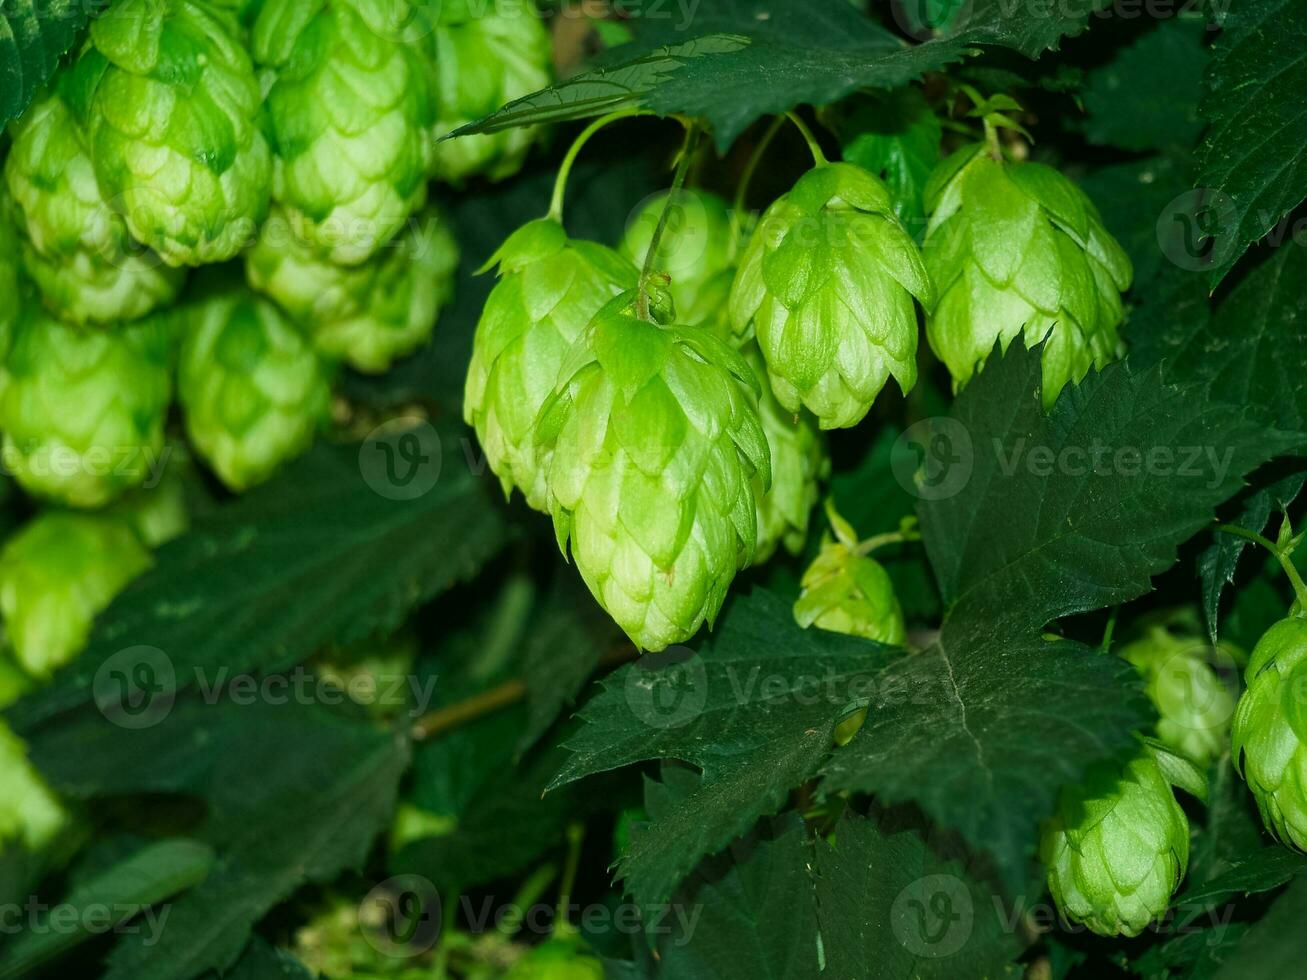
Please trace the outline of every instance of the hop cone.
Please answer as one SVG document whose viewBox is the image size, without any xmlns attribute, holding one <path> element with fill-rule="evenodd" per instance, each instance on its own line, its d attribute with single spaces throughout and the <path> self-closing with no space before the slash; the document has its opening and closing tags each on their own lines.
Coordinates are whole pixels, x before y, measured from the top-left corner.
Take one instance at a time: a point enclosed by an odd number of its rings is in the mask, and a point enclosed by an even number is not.
<svg viewBox="0 0 1307 980">
<path fill-rule="evenodd" d="M 240 491 L 268 479 L 280 464 L 309 448 L 317 428 L 328 416 L 330 395 L 327 370 L 306 338 L 283 315 L 274 304 L 242 288 L 215 289 L 186 313 L 188 324 L 179 359 L 178 386 L 188 434 L 197 451 L 228 487 Z"/>
<path fill-rule="evenodd" d="M 603 980 L 606 974 L 601 960 L 592 954 L 581 944 L 562 938 L 554 938 L 535 947 L 514 963 L 505 975 L 505 980 Z"/>
<path fill-rule="evenodd" d="M 805 571 L 801 581 L 802 592 L 794 607 L 795 620 L 803 629 L 814 625 L 829 631 L 862 637 L 889 645 L 902 645 L 907 638 L 904 617 L 890 578 L 883 566 L 872 558 L 858 553 L 858 540 L 854 529 L 828 505 L 828 512 L 837 540 L 824 542 L 818 555 Z"/>
<path fill-rule="evenodd" d="M 1232 754 L 1256 800 L 1264 823 L 1280 840 L 1300 850 L 1307 850 L 1307 717 L 1303 694 L 1307 687 L 1307 620 L 1292 616 L 1272 626 L 1255 646 L 1245 673 L 1246 688 L 1237 705 L 1232 730 Z"/>
<path fill-rule="evenodd" d="M 670 290 L 678 321 L 688 325 L 715 324 L 726 319 L 730 287 L 735 271 L 736 252 L 728 209 L 724 201 L 715 195 L 697 190 L 683 190 L 673 199 L 653 267 L 671 276 Z M 636 266 L 643 267 L 652 238 L 668 200 L 668 193 L 662 193 L 651 198 L 629 223 L 618 250 Z"/>
<path fill-rule="evenodd" d="M 52 510 L 39 515 L 8 540 L 0 554 L 0 608 L 14 653 L 24 670 L 34 677 L 46 677 L 79 653 L 85 645 L 95 616 L 134 578 L 150 565 L 150 556 L 127 523 L 113 517 Z"/>
<path fill-rule="evenodd" d="M 252 44 L 256 61 L 268 70 L 272 81 L 265 104 L 274 155 L 272 196 L 282 204 L 301 239 L 343 265 L 366 261 L 401 228 L 408 217 L 425 199 L 425 178 L 430 159 L 434 108 L 426 64 L 418 47 L 401 39 L 391 26 L 403 12 L 384 0 L 267 0 L 254 23 Z"/>
<path fill-rule="evenodd" d="M 187 480 L 191 472 L 191 466 L 184 447 L 171 444 L 164 447 L 161 474 L 151 474 L 156 478 L 122 496 L 101 512 L 122 519 L 148 548 L 155 548 L 184 533 L 190 524 L 187 500 Z"/>
<path fill-rule="evenodd" d="M 1044 827 L 1039 852 L 1047 871 L 1050 890 L 1063 915 L 1099 934 L 1135 936 L 1168 908 L 1173 892 L 1186 871 L 1189 847 L 1189 829 L 1186 817 L 1155 759 L 1144 751 L 1125 766 L 1105 764 L 1092 768 L 1082 786 L 1064 789 L 1055 817 Z"/>
<path fill-rule="evenodd" d="M 340 265 L 299 244 L 281 208 L 275 208 L 262 230 L 259 240 L 246 256 L 246 272 L 251 285 L 273 299 L 307 331 L 319 352 L 330 358 L 344 360 L 362 372 L 384 372 L 396 358 L 411 353 L 430 338 L 440 309 L 451 297 L 459 250 L 445 218 L 433 207 L 370 260 L 355 266 Z"/>
<path fill-rule="evenodd" d="M 4 723 L 0 721 L 0 852 L 11 842 L 20 842 L 30 852 L 40 853 L 50 847 L 69 825 L 71 817 L 27 758 L 26 746 Z"/>
<path fill-rule="evenodd" d="M 636 284 L 637 270 L 613 251 L 590 241 L 570 240 L 557 221 L 542 219 L 527 223 L 508 238 L 487 264 L 498 264 L 499 280 L 488 298 L 477 326 L 465 390 L 464 419 L 475 429 L 491 470 L 499 477 L 506 493 L 517 486 L 531 507 L 543 511 L 546 507 L 545 477 L 549 463 L 548 456 L 538 456 L 533 434 L 539 410 L 554 388 L 567 352 L 590 320 L 608 300 Z"/>
<path fill-rule="evenodd" d="M 730 296 L 730 317 L 737 334 L 755 331 L 777 399 L 788 412 L 807 406 L 823 429 L 850 427 L 862 419 L 891 374 L 906 392 L 916 381 L 917 331 L 913 296 L 929 307 L 934 294 L 916 245 L 895 217 L 887 190 L 878 178 L 852 164 L 829 164 L 812 169 L 767 210 L 743 254 Z"/>
<path fill-rule="evenodd" d="M 1159 712 L 1156 735 L 1163 744 L 1205 767 L 1225 750 L 1228 744 L 1230 724 L 1235 704 L 1234 698 L 1211 665 L 1208 647 L 1196 638 L 1177 636 L 1161 626 L 1150 628 L 1146 635 L 1122 648 L 1120 654 L 1137 668 L 1144 679 L 1147 693 Z"/>
<path fill-rule="evenodd" d="M 1101 367 L 1123 353 L 1118 331 L 1122 316 L 1121 294 L 1131 282 L 1131 265 L 1123 250 L 1105 229 L 1093 204 L 1080 189 L 1058 172 L 1042 164 L 999 161 L 976 145 L 958 151 L 939 165 L 926 187 L 926 206 L 931 213 L 923 252 L 940 300 L 926 322 L 931 347 L 949 369 L 957 386 L 965 383 L 1000 341 L 1004 348 L 1022 332 L 1028 347 L 1047 338 L 1042 357 L 1044 403 L 1050 406 L 1067 382 L 1078 382 L 1092 366 Z"/>
<path fill-rule="evenodd" d="M 86 331 L 62 324 L 47 315 L 35 304 L 28 304 L 15 329 L 12 347 L 5 363 L 5 382 L 0 399 L 6 465 L 27 491 L 74 507 L 99 508 L 127 488 L 143 483 L 161 463 L 163 430 L 170 394 L 170 337 L 167 325 L 158 316 L 107 331 Z"/>
<path fill-rule="evenodd" d="M 259 127 L 260 90 L 249 57 L 237 38 L 236 24 L 225 14 L 196 0 L 121 0 L 111 15 L 91 21 L 90 45 L 74 68 L 75 109 L 86 122 L 92 161 L 102 192 L 122 215 L 133 237 L 156 251 L 169 266 L 194 265 L 228 260 L 250 241 L 267 208 L 270 159 L 267 143 Z"/>
<path fill-rule="evenodd" d="M 756 472 L 769 483 L 769 454 L 755 405 L 755 380 L 747 364 L 727 345 L 703 329 L 659 326 L 628 314 L 629 294 L 612 301 L 592 321 L 565 361 L 556 391 L 542 409 L 537 435 L 543 450 L 552 454 L 547 482 L 550 506 L 560 547 L 570 540 L 572 555 L 591 592 L 640 649 L 656 651 L 687 639 L 717 614 L 734 574 L 752 560 L 757 533 L 751 480 Z"/>
<path fill-rule="evenodd" d="M 550 86 L 552 79 L 552 45 L 550 36 L 533 4 L 507 0 L 442 0 L 435 18 L 432 41 L 437 112 L 435 131 L 436 138 L 491 114 L 506 103 Z M 434 176 L 456 184 L 479 174 L 497 181 L 517 174 L 540 133 L 537 127 L 515 127 L 497 133 L 466 136 L 436 144 L 432 167 Z"/>
<path fill-rule="evenodd" d="M 0 187 L 0 354 L 7 352 L 13 326 L 18 317 L 21 305 L 20 296 L 20 254 L 19 237 L 11 216 L 12 208 L 2 185 Z"/>
</svg>

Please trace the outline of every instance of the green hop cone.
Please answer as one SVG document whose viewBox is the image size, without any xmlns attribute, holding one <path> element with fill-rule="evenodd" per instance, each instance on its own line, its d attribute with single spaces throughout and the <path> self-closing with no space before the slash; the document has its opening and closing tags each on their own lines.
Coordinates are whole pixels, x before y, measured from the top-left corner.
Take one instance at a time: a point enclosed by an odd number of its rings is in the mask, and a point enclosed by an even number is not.
<svg viewBox="0 0 1307 980">
<path fill-rule="evenodd" d="M 755 331 L 778 402 L 789 412 L 807 406 L 823 429 L 850 427 L 861 421 L 891 374 L 905 392 L 916 382 L 917 324 L 913 296 L 929 307 L 933 298 L 932 286 L 915 243 L 895 217 L 888 191 L 878 178 L 855 165 L 838 163 L 814 167 L 767 209 L 743 254 L 730 296 L 730 321 L 738 334 Z"/>
<path fill-rule="evenodd" d="M 757 537 L 752 480 L 756 472 L 768 484 L 770 467 L 766 441 L 757 412 L 754 374 L 734 350 L 710 333 L 697 328 L 665 327 L 630 315 L 631 294 L 623 294 L 597 314 L 566 358 L 555 392 L 541 410 L 536 438 L 551 461 L 547 481 L 549 504 L 561 548 L 570 542 L 572 557 L 593 595 L 639 648 L 653 652 L 686 640 L 716 616 L 736 572 L 751 562 Z"/>
<path fill-rule="evenodd" d="M 617 253 L 597 243 L 570 239 L 558 222 L 547 218 L 530 222 L 511 234 L 486 265 L 498 265 L 499 281 L 490 293 L 477 326 L 465 389 L 464 420 L 473 426 L 491 469 L 500 479 L 506 493 L 518 487 L 532 508 L 546 510 L 545 478 L 550 458 L 539 455 L 533 436 L 538 412 L 553 390 L 568 351 L 595 314 L 616 295 L 635 286 L 638 271 Z"/>
<path fill-rule="evenodd" d="M 53 91 L 29 108 L 12 130 L 13 143 L 4 168 L 6 182 L 15 206 L 14 213 L 24 233 L 24 266 L 40 288 L 47 306 L 63 320 L 79 324 L 105 324 L 136 319 L 173 300 L 182 286 L 185 271 L 161 264 L 158 256 L 133 242 L 122 217 L 110 208 L 101 194 L 82 129 L 60 92 L 76 82 L 72 72 L 62 72 Z"/>
<path fill-rule="evenodd" d="M 827 504 L 827 513 L 835 534 L 835 540 L 823 543 L 821 551 L 805 571 L 801 581 L 802 592 L 794 607 L 795 620 L 803 629 L 814 625 L 829 631 L 863 637 L 888 645 L 901 646 L 906 638 L 905 620 L 889 576 L 882 564 L 860 552 L 856 531 Z"/>
<path fill-rule="evenodd" d="M 688 325 L 715 324 L 726 317 L 730 289 L 735 270 L 736 252 L 727 204 L 714 194 L 695 190 L 681 190 L 672 201 L 653 267 L 671 276 L 670 289 L 678 322 Z M 637 267 L 643 266 L 655 231 L 670 196 L 664 192 L 649 199 L 628 225 L 618 250 Z"/>
<path fill-rule="evenodd" d="M 1144 636 L 1120 649 L 1120 655 L 1134 665 L 1144 679 L 1146 692 L 1158 711 L 1157 737 L 1167 747 L 1206 767 L 1227 748 L 1235 699 L 1213 667 L 1210 648 L 1197 637 L 1178 636 L 1162 626 L 1153 626 Z"/>
<path fill-rule="evenodd" d="M 431 206 L 374 257 L 355 266 L 338 265 L 299 242 L 282 210 L 275 207 L 253 248 L 246 255 L 246 274 L 251 285 L 277 302 L 307 332 L 319 352 L 332 359 L 343 360 L 362 372 L 385 372 L 396 358 L 409 354 L 428 341 L 436 325 L 438 311 L 451 299 L 459 250 L 446 218 Z"/>
<path fill-rule="evenodd" d="M 1101 367 L 1124 353 L 1118 330 L 1123 316 L 1121 294 L 1131 284 L 1132 270 L 1128 257 L 1104 227 L 1095 206 L 1077 186 L 1055 170 L 1039 163 L 998 161 L 980 145 L 959 150 L 937 166 L 926 187 L 926 204 L 930 215 L 923 253 L 940 299 L 927 319 L 927 339 L 960 387 L 981 367 L 997 341 L 1005 348 L 1020 333 L 1029 347 L 1046 340 L 1042 356 L 1044 404 L 1050 406 L 1067 382 L 1077 382 L 1093 367 Z"/>
<path fill-rule="evenodd" d="M 308 449 L 316 431 L 329 415 L 330 397 L 328 369 L 300 331 L 272 303 L 242 287 L 216 288 L 184 313 L 188 323 L 179 358 L 178 387 L 187 433 L 197 452 L 230 489 L 242 491 L 267 479 L 282 463 Z"/>
<path fill-rule="evenodd" d="M 266 0 L 253 26 L 253 55 L 272 81 L 266 99 L 268 126 L 274 153 L 272 197 L 282 204 L 299 237 L 341 264 L 358 264 L 371 257 L 402 228 L 409 215 L 424 202 L 431 151 L 430 131 L 435 119 L 427 66 L 418 47 L 401 39 L 394 26 L 403 20 L 407 4 L 399 0 Z"/>
<path fill-rule="evenodd" d="M 52 510 L 40 514 L 11 537 L 0 552 L 0 609 L 15 656 L 28 675 L 43 679 L 76 656 L 85 646 L 94 619 L 130 581 L 148 568 L 152 559 L 127 522 L 110 516 Z"/>
<path fill-rule="evenodd" d="M 505 975 L 505 980 L 603 980 L 605 973 L 602 961 L 591 953 L 583 943 L 570 937 L 555 937 L 535 947 L 514 963 Z"/>
<path fill-rule="evenodd" d="M 1150 752 L 1144 750 L 1124 767 L 1109 762 L 1091 768 L 1083 785 L 1064 789 L 1055 816 L 1044 826 L 1039 854 L 1046 869 L 1050 891 L 1061 913 L 1072 922 L 1082 923 L 1101 936 L 1135 936 L 1165 912 L 1188 864 L 1189 824 L 1164 774 Z"/>
<path fill-rule="evenodd" d="M 437 111 L 434 133 L 437 138 L 491 114 L 508 102 L 548 87 L 552 82 L 552 41 L 534 3 L 517 0 L 439 0 L 431 38 Z M 432 176 L 456 184 L 479 174 L 498 181 L 519 172 L 532 145 L 540 139 L 539 127 L 514 127 L 497 133 L 463 136 L 436 144 L 432 162 Z"/>
<path fill-rule="evenodd" d="M 271 163 L 268 146 L 259 125 L 260 88 L 249 58 L 228 15 L 197 0 L 121 0 L 111 15 L 91 20 L 90 45 L 74 68 L 73 107 L 84 121 L 98 185 L 137 240 L 154 249 L 168 266 L 197 265 L 230 259 L 250 241 L 266 211 Z"/>
<path fill-rule="evenodd" d="M 12 206 L 2 185 L 0 185 L 0 353 L 7 351 L 11 338 L 12 327 L 18 318 L 21 305 L 20 283 L 21 279 L 21 262 L 19 236 L 12 218 Z"/>
<path fill-rule="evenodd" d="M 168 326 L 157 316 L 106 331 L 90 331 L 68 326 L 48 316 L 37 304 L 28 304 L 15 328 L 12 346 L 5 361 L 5 381 L 0 398 L 0 422 L 3 428 L 6 467 L 29 493 L 76 507 L 99 508 L 127 489 L 145 482 L 161 462 L 163 431 L 171 390 L 169 375 L 171 340 Z"/>
<path fill-rule="evenodd" d="M 40 853 L 49 849 L 71 824 L 70 815 L 27 758 L 26 746 L 4 723 L 0 721 L 0 853 L 10 843 L 19 842 L 30 852 Z"/>
<path fill-rule="evenodd" d="M 1307 849 L 1307 665 L 1307 620 L 1295 616 L 1278 622 L 1267 631 L 1255 646 L 1245 672 L 1246 688 L 1237 705 L 1232 728 L 1232 755 L 1254 796 L 1265 825 L 1281 841 L 1302 851 Z"/>
<path fill-rule="evenodd" d="M 153 549 L 183 534 L 190 526 L 190 517 L 187 496 L 187 483 L 192 474 L 192 467 L 184 447 L 169 443 L 160 457 L 162 473 L 152 474 L 145 484 L 124 494 L 101 512 L 119 518 L 129 525 L 146 546 Z"/>
</svg>

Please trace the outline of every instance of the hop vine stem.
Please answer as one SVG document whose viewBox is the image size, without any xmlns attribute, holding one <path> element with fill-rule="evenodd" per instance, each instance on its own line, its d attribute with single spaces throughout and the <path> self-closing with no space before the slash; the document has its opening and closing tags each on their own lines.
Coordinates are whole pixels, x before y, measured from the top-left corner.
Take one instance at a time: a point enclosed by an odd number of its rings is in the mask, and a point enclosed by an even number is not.
<svg viewBox="0 0 1307 980">
<path fill-rule="evenodd" d="M 1300 607 L 1307 611 L 1307 586 L 1291 559 L 1293 547 L 1283 548 L 1262 535 L 1236 525 L 1218 524 L 1215 530 L 1238 536 L 1263 547 L 1276 558 L 1291 584 Z"/>
<path fill-rule="evenodd" d="M 637 287 L 637 314 L 641 320 L 651 321 L 647 289 L 650 279 L 655 271 L 655 259 L 673 207 L 677 196 L 684 184 L 701 131 L 696 122 L 690 122 L 686 127 L 686 136 L 677 164 L 672 183 L 646 253 Z"/>
<path fill-rule="evenodd" d="M 625 119 L 653 115 L 648 110 L 636 109 L 623 109 L 603 116 L 593 121 L 576 137 L 560 164 L 555 180 L 548 217 L 562 224 L 566 185 L 575 161 L 586 144 L 596 133 L 610 124 Z"/>
</svg>

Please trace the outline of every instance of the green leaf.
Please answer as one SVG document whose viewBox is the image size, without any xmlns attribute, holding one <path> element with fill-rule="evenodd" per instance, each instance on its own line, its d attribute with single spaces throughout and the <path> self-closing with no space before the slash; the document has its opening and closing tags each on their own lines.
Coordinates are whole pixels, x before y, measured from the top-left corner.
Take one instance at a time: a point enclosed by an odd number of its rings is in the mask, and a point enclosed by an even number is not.
<svg viewBox="0 0 1307 980">
<path fill-rule="evenodd" d="M 1307 7 L 1297 0 L 1244 0 L 1227 11 L 1207 75 L 1201 113 L 1210 126 L 1200 151 L 1198 186 L 1218 189 L 1224 196 L 1212 259 L 1209 284 L 1215 289 L 1250 244 L 1267 234 L 1307 196 L 1307 114 L 1302 113 L 1300 93 L 1307 88 L 1307 63 L 1301 55 L 1307 44 Z"/>
<path fill-rule="evenodd" d="M 228 972 L 222 975 L 223 980 L 314 980 L 314 975 L 290 953 L 272 945 L 257 935 L 252 938 L 238 961 Z"/>
<path fill-rule="evenodd" d="M 105 870 L 82 882 L 59 901 L 60 909 L 76 910 L 75 928 L 52 924 L 48 909 L 30 931 L 20 933 L 0 949 L 0 978 L 15 978 L 25 976 L 42 964 L 105 932 L 122 930 L 128 921 L 204 880 L 214 863 L 213 850 L 199 841 L 175 838 L 143 846 Z M 156 921 L 140 927 L 156 933 L 163 925 Z M 108 918 L 100 919 L 100 912 L 107 913 Z"/>
<path fill-rule="evenodd" d="M 0 7 L 0 128 L 23 113 L 37 92 L 54 74 L 61 58 L 73 45 L 96 5 L 77 3 L 66 0 L 10 0 Z"/>
<path fill-rule="evenodd" d="M 818 975 L 818 941 L 816 913 L 809 874 L 812 852 L 801 818 L 792 813 L 776 819 L 749 838 L 731 847 L 729 854 L 708 863 L 671 908 L 684 914 L 662 924 L 672 930 L 660 945 L 660 980 L 698 980 L 707 976 L 719 980 L 811 980 Z"/>
<path fill-rule="evenodd" d="M 153 647 L 171 677 L 163 680 L 180 691 L 202 679 L 213 685 L 223 671 L 280 670 L 299 662 L 334 640 L 346 643 L 394 628 L 412 607 L 472 575 L 508 541 L 508 528 L 494 497 L 493 481 L 473 475 L 464 459 L 463 440 L 472 438 L 459 426 L 414 429 L 415 442 L 406 444 L 403 431 L 360 445 L 319 446 L 269 484 L 212 513 L 185 536 L 161 548 L 154 567 L 125 591 L 98 621 L 88 649 L 50 685 L 11 710 L 18 730 L 97 698 L 93 680 L 104 662 L 127 648 Z M 376 489 L 387 490 L 387 451 L 399 477 L 411 472 L 414 493 L 438 466 L 438 478 L 414 499 L 392 499 Z M 425 459 L 406 471 L 408 452 Z"/>
<path fill-rule="evenodd" d="M 841 977 L 895 976 L 947 980 L 961 976 L 998 976 L 1023 949 L 1017 930 L 1007 927 L 1002 910 L 1010 904 L 965 851 L 945 835 L 933 833 L 929 825 L 910 809 L 876 809 L 868 818 L 847 812 L 834 831 L 832 844 L 817 843 L 817 889 L 819 918 L 828 972 Z"/>
<path fill-rule="evenodd" d="M 1220 980 L 1242 980 L 1249 977 L 1272 977 L 1297 975 L 1302 965 L 1303 948 L 1301 938 L 1301 925 L 1307 913 L 1307 877 L 1298 877 L 1274 903 L 1263 917 L 1251 926 L 1238 944 L 1227 956 L 1222 967 L 1215 975 Z"/>
<path fill-rule="evenodd" d="M 1307 869 L 1307 858 L 1282 846 L 1266 846 L 1244 861 L 1234 865 L 1208 882 L 1190 887 L 1173 900 L 1172 907 L 1187 912 L 1211 907 L 1248 895 L 1275 890 Z"/>
<path fill-rule="evenodd" d="M 1191 889 L 1201 887 L 1222 875 L 1232 867 L 1243 863 L 1261 853 L 1265 845 L 1264 830 L 1250 793 L 1228 756 L 1224 756 L 1215 763 L 1209 779 L 1210 785 L 1209 801 L 1201 821 L 1193 821 L 1192 843 L 1187 882 Z"/>
</svg>

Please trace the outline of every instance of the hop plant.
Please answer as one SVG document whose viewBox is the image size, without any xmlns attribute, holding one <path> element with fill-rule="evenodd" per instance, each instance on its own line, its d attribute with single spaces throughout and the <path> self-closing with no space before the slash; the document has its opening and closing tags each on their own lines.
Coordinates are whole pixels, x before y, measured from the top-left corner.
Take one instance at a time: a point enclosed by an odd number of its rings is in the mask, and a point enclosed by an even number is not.
<svg viewBox="0 0 1307 980">
<path fill-rule="evenodd" d="M 535 947 L 514 963 L 505 975 L 505 980 L 603 980 L 606 974 L 601 960 L 595 956 L 580 941 L 567 937 L 555 937 Z"/>
<path fill-rule="evenodd" d="M 1066 177 L 1041 163 L 1005 161 L 979 144 L 958 151 L 938 165 L 925 190 L 929 219 L 923 252 L 940 300 L 927 318 L 927 337 L 935 353 L 946 364 L 958 387 L 985 363 L 997 340 L 1004 349 L 1020 333 L 1028 347 L 1045 340 L 1042 356 L 1044 403 L 1049 406 L 1068 382 L 1078 382 L 1091 367 L 1101 367 L 1124 353 L 1118 330 L 1122 317 L 1121 293 L 1129 287 L 1133 275 L 1129 258 L 1104 227 L 1093 202 Z"/>
<path fill-rule="evenodd" d="M 302 240 L 338 264 L 359 264 L 374 255 L 403 225 L 408 217 L 425 199 L 434 111 L 428 71 L 418 46 L 404 41 L 394 28 L 408 8 L 404 0 L 267 0 L 254 23 L 251 41 L 256 62 L 267 70 L 271 83 L 265 103 L 274 157 L 272 195 L 285 207 L 287 217 Z"/>
<path fill-rule="evenodd" d="M 1064 916 L 1103 936 L 1135 936 L 1165 912 L 1188 864 L 1189 823 L 1157 761 L 1145 749 L 1121 769 L 1120 764 L 1104 763 L 1092 768 L 1083 784 L 1063 790 L 1056 814 L 1043 829 L 1039 850 L 1053 898 Z"/>
<path fill-rule="evenodd" d="M 533 437 L 538 412 L 553 390 L 570 347 L 597 312 L 616 295 L 635 286 L 637 273 L 633 266 L 614 251 L 596 243 L 570 239 L 557 221 L 548 218 L 532 221 L 511 234 L 486 265 L 498 265 L 499 280 L 487 300 L 477 326 L 464 396 L 464 419 L 474 427 L 491 469 L 500 479 L 506 493 L 518 487 L 532 508 L 546 510 L 545 476 L 549 465 L 549 455 L 541 456 Z"/>
<path fill-rule="evenodd" d="M 151 560 L 148 552 L 125 521 L 110 516 L 50 510 L 37 516 L 9 539 L 0 552 L 0 608 L 15 657 L 28 675 L 44 679 L 84 649 L 95 616 L 133 579 L 149 567 Z"/>
<path fill-rule="evenodd" d="M 438 138 L 492 113 L 506 103 L 550 86 L 552 79 L 552 42 L 533 4 L 507 0 L 442 0 L 435 15 L 431 40 L 435 99 L 438 108 L 434 133 Z M 532 145 L 540 138 L 538 127 L 514 127 L 497 133 L 466 136 L 437 143 L 432 160 L 432 175 L 455 184 L 480 174 L 497 181 L 518 173 Z"/>
<path fill-rule="evenodd" d="M 451 297 L 460 252 L 445 217 L 432 207 L 373 258 L 356 266 L 340 265 L 299 244 L 281 208 L 274 208 L 254 247 L 246 255 L 246 274 L 251 285 L 276 301 L 308 333 L 318 351 L 329 358 L 343 360 L 362 372 L 385 372 L 395 359 L 414 351 L 431 337 L 439 310 Z"/>
<path fill-rule="evenodd" d="M 18 322 L 5 368 L 0 407 L 6 465 L 28 492 L 74 507 L 91 508 L 102 506 L 128 488 L 143 483 L 161 460 L 163 431 L 170 395 L 170 331 L 159 316 L 106 331 L 86 331 L 57 322 L 34 304 L 27 304 Z"/>
<path fill-rule="evenodd" d="M 542 408 L 536 436 L 542 451 L 550 455 L 548 498 L 560 547 L 570 547 L 579 572 L 598 601 L 641 650 L 657 651 L 690 638 L 705 621 L 713 622 L 736 572 L 751 562 L 757 538 L 752 479 L 756 472 L 769 484 L 770 461 L 756 406 L 756 379 L 737 353 L 706 330 L 658 325 L 630 315 L 630 293 L 612 300 L 589 324 L 564 362 L 555 392 Z"/>
<path fill-rule="evenodd" d="M 1181 637 L 1159 625 L 1150 628 L 1144 636 L 1122 648 L 1119 654 L 1134 665 L 1144 679 L 1146 692 L 1160 714 L 1156 735 L 1163 744 L 1204 767 L 1226 750 L 1235 699 L 1212 666 L 1209 648 L 1195 637 Z"/>
<path fill-rule="evenodd" d="M 0 356 L 8 352 L 13 326 L 18 317 L 21 304 L 20 287 L 20 250 L 19 237 L 11 216 L 11 205 L 4 188 L 0 185 Z"/>
<path fill-rule="evenodd" d="M 794 607 L 795 620 L 803 629 L 815 625 L 824 630 L 867 638 L 888 645 L 901 646 L 906 638 L 905 620 L 889 575 L 881 564 L 863 553 L 854 528 L 837 513 L 828 502 L 827 513 L 836 539 L 824 542 L 818 555 L 805 571 L 801 581 L 802 592 Z"/>
<path fill-rule="evenodd" d="M 228 15 L 197 0 L 121 0 L 111 15 L 91 20 L 90 43 L 74 67 L 75 112 L 84 122 L 99 188 L 121 214 L 133 237 L 153 249 L 169 266 L 196 265 L 230 259 L 250 241 L 267 208 L 270 161 L 269 148 L 259 125 L 260 88 L 249 58 Z"/>
<path fill-rule="evenodd" d="M 241 287 L 214 288 L 184 314 L 188 322 L 179 357 L 178 386 L 188 435 L 197 452 L 229 488 L 240 491 L 266 480 L 282 463 L 309 448 L 316 431 L 329 415 L 330 398 L 328 370 L 307 340 L 272 303 Z"/>
<path fill-rule="evenodd" d="M 851 164 L 835 163 L 814 167 L 767 209 L 743 254 L 730 296 L 730 319 L 738 334 L 755 331 L 778 402 L 791 413 L 807 406 L 823 429 L 848 427 L 860 422 L 891 374 L 905 392 L 916 382 L 917 327 L 913 296 L 929 307 L 933 298 L 932 286 L 914 242 L 895 217 L 888 192 L 879 178 Z"/>
<path fill-rule="evenodd" d="M 26 746 L 4 723 L 0 721 L 0 850 L 12 842 L 20 842 L 29 852 L 38 853 L 48 850 L 71 824 L 70 814 L 28 760 Z"/>
<path fill-rule="evenodd" d="M 1232 728 L 1232 756 L 1251 789 L 1264 823 L 1280 840 L 1300 850 L 1307 850 L 1307 717 L 1303 693 L 1307 688 L 1307 620 L 1294 616 L 1274 624 L 1255 645 L 1245 672 L 1246 688 L 1237 705 Z"/>
<path fill-rule="evenodd" d="M 131 239 L 122 217 L 110 208 L 101 194 L 83 133 L 61 92 L 73 79 L 72 73 L 63 72 L 50 93 L 33 105 L 12 129 L 13 142 L 4 166 L 6 183 L 15 206 L 13 211 L 23 231 L 24 264 L 51 310 L 64 320 L 79 324 L 105 324 L 136 319 L 173 300 L 183 283 L 184 270 L 170 268 Z"/>
<path fill-rule="evenodd" d="M 118 517 L 128 524 L 147 547 L 155 548 L 183 534 L 189 526 L 190 520 L 187 501 L 187 480 L 191 471 L 191 464 L 184 447 L 169 443 L 163 450 L 161 473 L 156 474 L 157 478 L 125 494 L 106 508 L 101 513 Z"/>
</svg>

